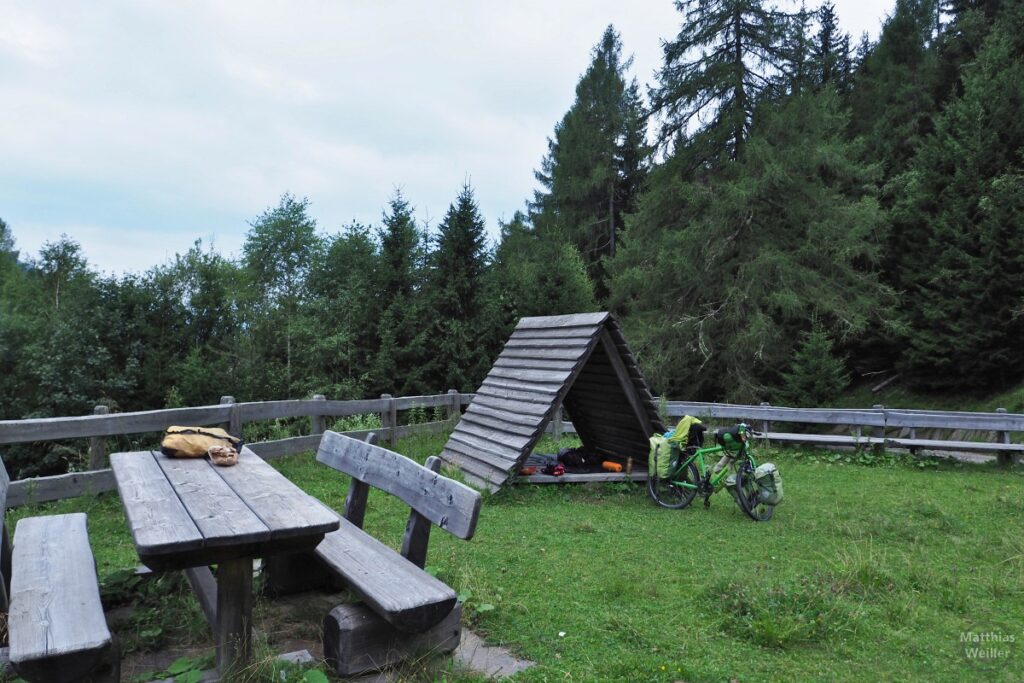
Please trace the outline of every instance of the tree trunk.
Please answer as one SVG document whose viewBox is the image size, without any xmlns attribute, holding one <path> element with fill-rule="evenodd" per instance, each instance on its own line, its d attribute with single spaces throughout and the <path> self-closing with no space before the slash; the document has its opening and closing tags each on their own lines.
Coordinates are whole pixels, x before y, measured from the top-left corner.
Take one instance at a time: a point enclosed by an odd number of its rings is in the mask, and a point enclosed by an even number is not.
<svg viewBox="0 0 1024 683">
<path fill-rule="evenodd" d="M 733 159 L 737 160 L 741 157 L 745 134 L 746 98 L 743 77 L 745 69 L 743 61 L 742 22 L 742 12 L 738 10 L 733 15 L 733 29 L 734 35 L 733 56 L 736 81 L 734 85 L 735 91 L 736 106 L 738 110 L 737 117 L 734 126 L 734 142 Z"/>
<path fill-rule="evenodd" d="M 608 204 L 610 231 L 609 256 L 614 258 L 615 254 L 616 238 L 615 210 L 614 197 L 614 182 L 613 182 L 609 192 Z"/>
<path fill-rule="evenodd" d="M 286 326 L 286 380 L 287 398 L 291 398 L 292 375 L 291 362 L 292 358 L 291 345 L 291 318 L 289 317 Z"/>
</svg>

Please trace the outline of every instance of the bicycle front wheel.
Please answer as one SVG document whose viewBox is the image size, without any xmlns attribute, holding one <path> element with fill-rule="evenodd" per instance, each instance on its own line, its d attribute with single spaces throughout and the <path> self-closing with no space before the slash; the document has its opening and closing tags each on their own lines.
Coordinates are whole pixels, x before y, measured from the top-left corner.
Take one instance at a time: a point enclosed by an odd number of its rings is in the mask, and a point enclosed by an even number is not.
<svg viewBox="0 0 1024 683">
<path fill-rule="evenodd" d="M 765 504 L 760 500 L 759 489 L 754 479 L 754 468 L 749 458 L 745 458 L 739 466 L 736 473 L 737 503 L 742 510 L 755 521 L 769 521 L 774 513 L 774 506 Z"/>
<path fill-rule="evenodd" d="M 655 472 L 648 479 L 648 492 L 652 499 L 660 506 L 671 509 L 681 509 L 690 504 L 696 496 L 698 483 L 700 479 L 699 473 L 695 464 L 691 462 L 681 471 L 676 473 L 672 479 L 660 479 Z"/>
</svg>

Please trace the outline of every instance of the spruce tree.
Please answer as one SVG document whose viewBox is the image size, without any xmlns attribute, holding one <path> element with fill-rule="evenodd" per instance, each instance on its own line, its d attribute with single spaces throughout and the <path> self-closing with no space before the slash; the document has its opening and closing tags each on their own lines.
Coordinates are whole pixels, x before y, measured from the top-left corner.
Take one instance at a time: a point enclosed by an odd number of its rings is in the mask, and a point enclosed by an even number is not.
<svg viewBox="0 0 1024 683">
<path fill-rule="evenodd" d="M 997 387 L 1019 379 L 1024 373 L 1024 361 L 1019 350 L 1024 324 L 1024 176 L 1021 156 L 1024 145 L 1024 41 L 1024 9 L 1016 8 L 1000 18 L 963 79 L 964 97 L 951 101 L 936 122 L 936 131 L 925 140 L 910 169 L 895 184 L 902 199 L 894 209 L 894 222 L 904 237 L 907 252 L 902 262 L 913 331 L 905 358 L 909 371 L 919 385 L 930 388 Z"/>
<path fill-rule="evenodd" d="M 948 19 L 939 36 L 939 71 L 937 96 L 940 101 L 963 95 L 963 86 L 961 76 L 965 66 L 974 61 L 981 46 L 990 32 L 995 21 L 1002 14 L 1004 7 L 1009 10 L 1011 5 L 1002 0 L 940 0 L 942 12 Z"/>
<path fill-rule="evenodd" d="M 833 349 L 833 342 L 826 332 L 816 325 L 812 330 L 801 335 L 801 342 L 793 356 L 787 372 L 783 373 L 784 384 L 780 393 L 781 398 L 787 405 L 806 407 L 830 407 L 849 384 L 850 378 L 842 359 L 836 356 Z"/>
<path fill-rule="evenodd" d="M 7 223 L 0 217 L 0 254 L 6 255 L 14 253 L 14 242 L 13 235 Z"/>
<path fill-rule="evenodd" d="M 605 270 L 601 260 L 614 256 L 626 214 L 633 211 L 648 168 L 650 152 L 646 143 L 646 121 L 637 83 L 625 81 L 630 60 L 623 60 L 621 40 L 610 25 L 593 51 L 592 61 L 576 86 L 576 101 L 555 128 L 554 137 L 548 140 L 548 152 L 535 176 L 542 187 L 532 203 L 533 221 L 542 233 L 558 232 L 577 245 L 601 294 L 605 292 Z"/>
<path fill-rule="evenodd" d="M 486 332 L 483 328 L 483 295 L 481 290 L 487 263 L 485 244 L 485 227 L 471 187 L 467 182 L 449 208 L 440 225 L 430 257 L 429 300 L 432 321 L 430 335 L 433 356 L 429 366 L 427 383 L 435 392 L 453 388 L 465 391 L 476 387 L 489 366 L 489 359 L 479 351 Z"/>
<path fill-rule="evenodd" d="M 407 393 L 419 393 L 423 388 L 424 361 L 427 351 L 423 317 L 424 309 L 422 297 L 424 245 L 409 203 L 397 189 L 383 218 L 383 227 L 377 230 L 381 248 L 377 272 L 375 276 L 378 299 L 382 308 L 376 327 L 376 350 L 370 373 L 370 383 L 373 393 L 385 392 L 400 395 Z"/>
<path fill-rule="evenodd" d="M 877 44 L 868 47 L 862 41 L 860 61 L 851 98 L 852 112 L 850 134 L 864 138 L 866 159 L 882 163 L 883 183 L 905 170 L 922 138 L 930 132 L 932 118 L 936 109 L 934 90 L 936 75 L 936 60 L 932 40 L 932 23 L 935 0 L 897 0 L 894 11 L 884 24 Z"/>
<path fill-rule="evenodd" d="M 323 384 L 316 390 L 330 396 L 348 396 L 359 397 L 365 394 L 371 366 L 376 352 L 376 327 L 381 303 L 374 279 L 379 267 L 378 247 L 369 228 L 353 222 L 340 233 L 330 238 L 323 263 L 311 275 L 312 304 L 317 314 L 319 333 L 312 343 L 312 353 L 320 357 L 313 365 L 324 369 Z"/>
<path fill-rule="evenodd" d="M 487 322 L 484 328 L 491 331 L 486 346 L 492 359 L 497 355 L 520 317 L 569 314 L 596 310 L 594 287 L 587 273 L 586 266 L 575 247 L 556 233 L 542 233 L 529 224 L 527 217 L 520 212 L 516 212 L 511 220 L 501 224 L 500 242 L 495 250 L 492 266 L 486 275 Z"/>
<path fill-rule="evenodd" d="M 791 94 L 797 95 L 818 85 L 813 40 L 811 33 L 812 14 L 802 4 L 800 9 L 790 17 L 783 27 L 781 74 L 776 79 L 776 94 L 781 95 Z"/>
<path fill-rule="evenodd" d="M 820 88 L 832 86 L 841 94 L 847 93 L 850 86 L 851 66 L 849 35 L 839 31 L 838 17 L 832 2 L 826 2 L 816 11 L 818 30 L 812 41 L 811 50 L 812 68 L 816 85 Z"/>
</svg>

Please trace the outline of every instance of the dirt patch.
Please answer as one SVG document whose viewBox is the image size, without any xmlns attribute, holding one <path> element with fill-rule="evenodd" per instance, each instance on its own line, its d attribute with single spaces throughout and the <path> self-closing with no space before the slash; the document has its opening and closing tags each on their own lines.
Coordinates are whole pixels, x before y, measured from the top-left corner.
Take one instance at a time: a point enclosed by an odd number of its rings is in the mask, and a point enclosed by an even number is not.
<svg viewBox="0 0 1024 683">
<path fill-rule="evenodd" d="M 254 637 L 257 651 L 262 650 L 277 654 L 306 650 L 317 660 L 323 659 L 322 630 L 323 617 L 337 605 L 351 600 L 351 596 L 343 592 L 311 592 L 272 598 L 258 595 L 254 607 Z M 127 680 L 145 673 L 165 671 L 175 660 L 183 657 L 195 660 L 205 656 L 213 660 L 214 644 L 210 633 L 201 642 L 189 647 L 173 647 L 152 651 L 128 653 L 122 657 L 122 679 Z M 114 632 L 128 623 L 134 607 L 120 607 L 108 612 L 107 617 Z"/>
</svg>

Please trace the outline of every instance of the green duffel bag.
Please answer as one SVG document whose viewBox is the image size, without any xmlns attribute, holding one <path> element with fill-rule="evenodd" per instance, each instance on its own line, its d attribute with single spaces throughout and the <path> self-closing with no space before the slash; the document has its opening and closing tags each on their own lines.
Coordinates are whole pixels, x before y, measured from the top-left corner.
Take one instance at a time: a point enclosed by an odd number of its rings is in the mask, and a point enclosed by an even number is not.
<svg viewBox="0 0 1024 683">
<path fill-rule="evenodd" d="M 667 440 L 662 434 L 654 434 L 649 439 L 650 447 L 648 469 L 649 476 L 656 476 L 661 479 L 668 478 L 678 452 L 678 448 Z"/>
</svg>

